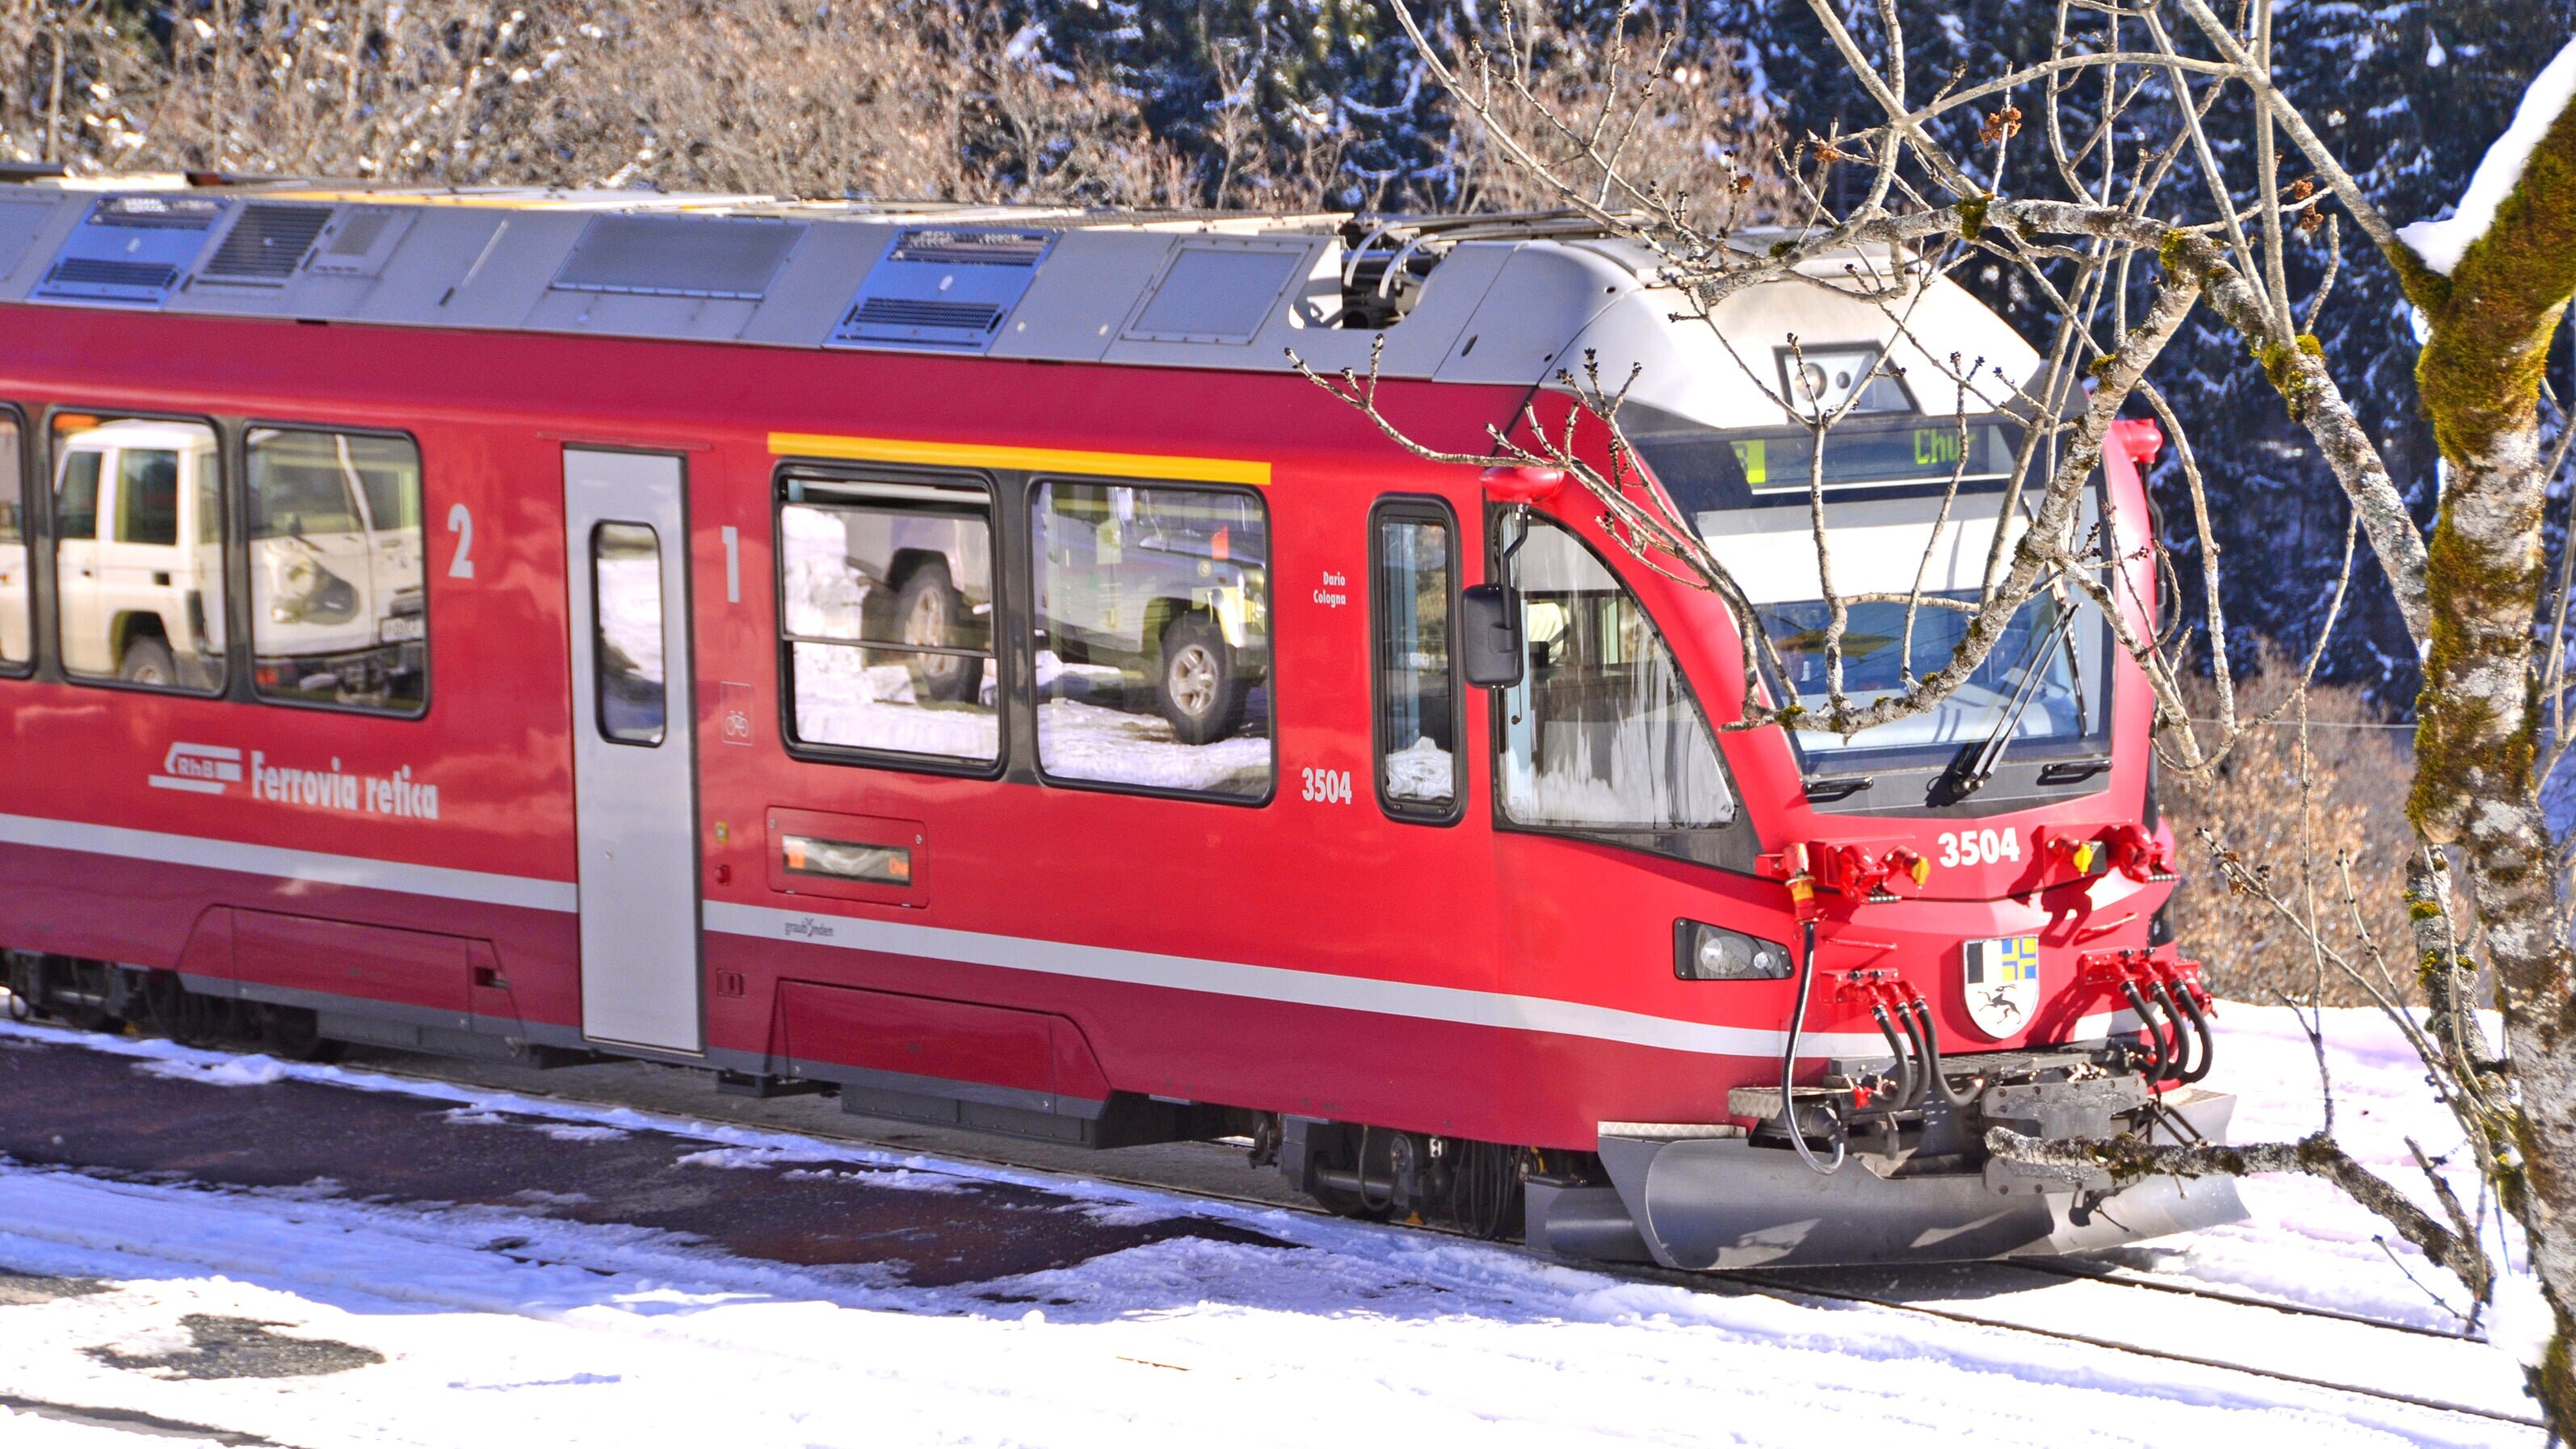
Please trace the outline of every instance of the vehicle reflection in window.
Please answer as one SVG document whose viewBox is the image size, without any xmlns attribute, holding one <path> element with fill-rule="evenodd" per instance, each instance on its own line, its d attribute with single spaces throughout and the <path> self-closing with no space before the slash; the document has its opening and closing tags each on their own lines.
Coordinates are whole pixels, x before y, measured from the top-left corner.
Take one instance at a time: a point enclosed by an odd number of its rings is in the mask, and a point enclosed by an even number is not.
<svg viewBox="0 0 2576 1449">
<path fill-rule="evenodd" d="M 665 738 L 667 713 L 662 565 L 657 532 L 643 524 L 602 522 L 593 529 L 592 558 L 595 611 L 594 668 L 596 679 L 598 729 L 603 737 L 617 743 L 656 746 Z"/>
<path fill-rule="evenodd" d="M 1669 830 L 1722 825 L 1734 819 L 1735 802 L 1708 727 L 1661 636 L 1640 605 L 1584 544 L 1554 524 L 1534 519 L 1517 561 L 1526 657 L 1522 683 L 1501 692 L 1504 720 L 1500 792 L 1505 816 L 1517 824 L 1638 830 Z"/>
<path fill-rule="evenodd" d="M 1456 717 L 1450 637 L 1451 529 L 1444 514 L 1405 504 L 1382 511 L 1376 520 L 1374 596 L 1380 790 L 1389 809 L 1402 814 L 1446 816 L 1457 798 Z"/>
<path fill-rule="evenodd" d="M 23 666 L 32 658 L 30 575 L 24 511 L 25 500 L 20 429 L 14 417 L 0 411 L 0 666 Z"/>
<path fill-rule="evenodd" d="M 990 762 L 999 756 L 993 649 L 989 520 L 982 509 L 925 504 L 785 505 L 780 512 L 782 623 L 789 646 L 794 738 L 801 743 Z"/>
<path fill-rule="evenodd" d="M 220 474 L 212 428 L 192 422 L 59 414 L 53 424 L 58 618 L 65 670 L 76 677 L 113 678 L 148 687 L 212 691 L 222 685 L 225 593 Z"/>
<path fill-rule="evenodd" d="M 426 675 L 421 468 L 417 449 L 407 438 L 261 427 L 250 431 L 246 444 L 249 490 L 254 686 L 262 696 L 397 713 L 415 713 L 425 701 Z"/>
<path fill-rule="evenodd" d="M 1256 497 L 1222 489 L 1057 483 L 1041 485 L 1032 497 L 1036 571 L 1040 764 L 1054 777 L 1256 798 L 1267 795 L 1272 776 L 1267 519 Z"/>
</svg>

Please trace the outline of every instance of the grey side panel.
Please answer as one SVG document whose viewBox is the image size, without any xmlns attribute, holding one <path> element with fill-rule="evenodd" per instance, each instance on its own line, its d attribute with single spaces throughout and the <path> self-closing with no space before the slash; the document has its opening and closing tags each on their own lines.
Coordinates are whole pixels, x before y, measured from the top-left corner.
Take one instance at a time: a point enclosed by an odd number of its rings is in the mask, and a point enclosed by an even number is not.
<svg viewBox="0 0 2576 1449">
<path fill-rule="evenodd" d="M 447 326 L 519 328 L 569 254 L 589 218 L 573 213 L 513 212 L 476 267 L 460 280 L 441 311 Z"/>
<path fill-rule="evenodd" d="M 836 224 L 813 226 L 791 255 L 757 310 L 738 335 L 740 341 L 802 347 L 819 347 L 834 328 L 870 267 L 883 255 L 898 227 L 877 225 Z"/>
<path fill-rule="evenodd" d="M 1622 294 L 1641 289 L 1637 276 L 1593 253 L 1559 246 L 1526 244 L 1518 246 L 1501 268 L 1452 349 L 1433 374 L 1434 381 L 1528 386 L 1541 382 L 1567 361 L 1572 344 L 1590 320 Z"/>
<path fill-rule="evenodd" d="M 356 320 L 448 327 L 509 328 L 521 325 L 571 250 L 587 218 L 577 213 L 505 212 L 460 208 L 453 212 L 431 211 L 405 238 L 375 290 L 359 308 Z"/>
<path fill-rule="evenodd" d="M 1248 363 L 1265 369 L 1282 366 L 1289 349 L 1320 372 L 1330 375 L 1348 369 L 1366 372 L 1373 346 L 1383 338 L 1382 375 L 1427 378 L 1448 358 L 1513 251 L 1513 246 L 1487 243 L 1457 246 L 1425 279 L 1422 295 L 1411 312 L 1393 327 L 1380 331 L 1329 328 L 1313 324 L 1341 306 L 1337 252 L 1322 257 L 1320 285 L 1278 309 L 1249 351 Z"/>
<path fill-rule="evenodd" d="M 60 234 L 76 222 L 77 210 L 48 195 L 0 198 L 0 300 L 17 300 L 23 297 L 42 267 L 42 258 L 50 257 L 59 246 Z M 51 244 L 39 247 L 40 239 Z"/>
<path fill-rule="evenodd" d="M 575 246 L 520 325 L 533 330 L 725 341 L 740 338 L 789 256 L 813 230 L 809 224 L 746 219 L 601 214 L 590 218 Z"/>
<path fill-rule="evenodd" d="M 989 351 L 989 356 L 1094 361 L 1104 356 L 1147 286 L 1158 274 L 1176 239 L 1169 233 L 1074 231 L 1060 238 Z"/>
<path fill-rule="evenodd" d="M 375 279 L 334 279 L 328 285 L 352 289 L 346 313 L 324 313 L 354 320 L 425 326 L 457 325 L 462 319 L 442 304 L 480 261 L 487 271 L 506 223 L 515 232 L 517 222 L 531 218 L 493 208 L 422 207 Z M 307 287 L 321 286 L 321 279 L 310 279 Z"/>
<path fill-rule="evenodd" d="M 746 300 L 555 290 L 542 295 L 520 324 L 528 330 L 720 341 L 737 339 L 760 305 Z"/>
</svg>

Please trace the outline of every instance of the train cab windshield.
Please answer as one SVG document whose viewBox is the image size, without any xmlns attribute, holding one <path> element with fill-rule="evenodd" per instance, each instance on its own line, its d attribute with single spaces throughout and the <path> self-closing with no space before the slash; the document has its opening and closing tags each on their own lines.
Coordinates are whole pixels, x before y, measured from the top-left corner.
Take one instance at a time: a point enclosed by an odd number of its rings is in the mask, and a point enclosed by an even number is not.
<svg viewBox="0 0 2576 1449">
<path fill-rule="evenodd" d="M 1779 667 L 1772 688 L 1821 714 L 1829 703 L 1827 641 L 1830 618 L 1813 540 L 1809 489 L 1820 479 L 1826 500 L 1834 587 L 1848 602 L 1842 647 L 1844 694 L 1858 707 L 1902 690 L 1907 679 L 1943 668 L 1963 639 L 2002 520 L 2001 512 L 2023 433 L 2007 418 L 1854 415 L 1818 439 L 1807 428 L 1719 431 L 1633 403 L 1621 416 L 1623 436 L 1760 609 Z M 2096 773 L 2083 764 L 2107 754 L 2108 625 L 2080 590 L 2045 589 L 2016 612 L 1984 662 L 1961 688 L 1928 712 L 1850 735 L 1808 728 L 1791 733 L 1811 785 L 1908 772 L 1944 773 L 2000 737 L 2027 783 L 2076 784 Z M 2098 489 L 2085 496 L 2076 535 L 2088 536 L 2101 518 Z M 1897 803 L 1882 789 L 1861 805 Z"/>
</svg>

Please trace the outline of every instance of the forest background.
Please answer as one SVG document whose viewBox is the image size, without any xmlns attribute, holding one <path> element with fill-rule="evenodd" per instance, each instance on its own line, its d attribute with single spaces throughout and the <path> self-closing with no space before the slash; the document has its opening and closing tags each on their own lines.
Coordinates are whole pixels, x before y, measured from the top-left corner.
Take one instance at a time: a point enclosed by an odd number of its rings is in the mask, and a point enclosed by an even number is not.
<svg viewBox="0 0 2576 1449">
<path fill-rule="evenodd" d="M 353 177 L 403 185 L 544 185 L 1186 209 L 1511 211 L 1557 204 L 1460 116 L 1377 0 L 736 0 L 534 0 L 506 6 L 460 0 L 0 1 L 0 161 L 90 174 L 168 171 Z M 1861 178 L 1824 143 L 1875 118 L 1802 0 L 1484 0 L 1433 9 L 1443 43 L 1519 47 L 1548 80 L 1546 100 L 1568 114 L 1657 76 L 1629 169 L 1727 214 L 1796 222 L 1794 173 L 1827 197 Z M 2275 74 L 2387 216 L 2442 216 L 2533 78 L 2576 26 L 2576 0 L 2399 0 L 2369 5 L 2303 0 Z M 2415 660 L 2383 579 L 2360 579 L 2323 649 L 2319 690 L 2205 784 L 2169 786 L 2163 804 L 2195 865 L 2197 823 L 2221 818 L 2246 856 L 2350 852 L 2362 899 L 2398 910 Z M 2264 636 L 2276 664 L 2317 650 L 2342 557 L 2347 505 L 2310 443 L 2225 333 L 2204 315 L 2151 374 L 2192 428 L 2215 514 L 2226 519 L 2239 555 L 2219 575 L 2230 627 Z M 2356 229 L 2335 260 L 2318 234 L 2291 266 L 2300 288 L 2339 260 L 2342 291 L 2320 340 L 2420 521 L 2429 523 L 2439 485 L 2437 453 L 2416 402 L 2411 311 Z M 2320 978 L 2288 924 L 2200 868 L 2176 900 L 2174 927 L 2230 996 L 2312 992 Z M 2048 54 L 2058 5 L 1960 0 L 1907 10 L 1913 82 L 1927 95 L 1954 75 L 1995 75 Z M 2169 454 L 2155 478 L 2187 616 L 2199 612 L 2197 549 Z M 1962 277 L 2037 335 L 2050 318 L 2010 273 Z M 2563 349 L 2550 370 L 2563 398 L 2571 371 Z M 2011 165 L 2048 165 L 2041 148 L 2024 147 Z M 1845 4 L 1855 27 L 1874 23 L 1870 6 Z M 2396 915 L 2373 928 L 2402 940 Z"/>
</svg>

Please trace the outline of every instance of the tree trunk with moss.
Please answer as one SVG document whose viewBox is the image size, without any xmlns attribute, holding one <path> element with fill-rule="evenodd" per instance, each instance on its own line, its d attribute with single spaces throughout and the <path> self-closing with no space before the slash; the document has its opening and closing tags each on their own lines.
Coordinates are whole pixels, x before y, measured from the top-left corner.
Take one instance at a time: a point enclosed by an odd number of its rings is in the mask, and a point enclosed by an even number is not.
<svg viewBox="0 0 2576 1449">
<path fill-rule="evenodd" d="M 2568 1366 L 2576 1332 L 2576 975 L 2556 925 L 2558 892 L 2548 828 L 2538 798 L 2539 715 L 2535 629 L 2544 589 L 2544 509 L 2549 480 L 2542 456 L 2538 399 L 2550 340 L 2576 286 L 2576 108 L 2554 122 L 2493 222 L 2445 277 L 2400 244 L 2390 256 L 2430 326 L 2417 377 L 2449 475 L 2426 567 L 2430 636 L 2418 709 L 2418 764 L 2409 812 L 2425 838 L 2461 851 L 2496 980 L 2521 1101 L 2512 1141 L 2497 1143 L 2504 1198 L 2527 1230 L 2535 1268 L 2558 1329 L 2534 1386 L 2561 1434 L 2576 1426 L 2576 1376 Z"/>
</svg>

